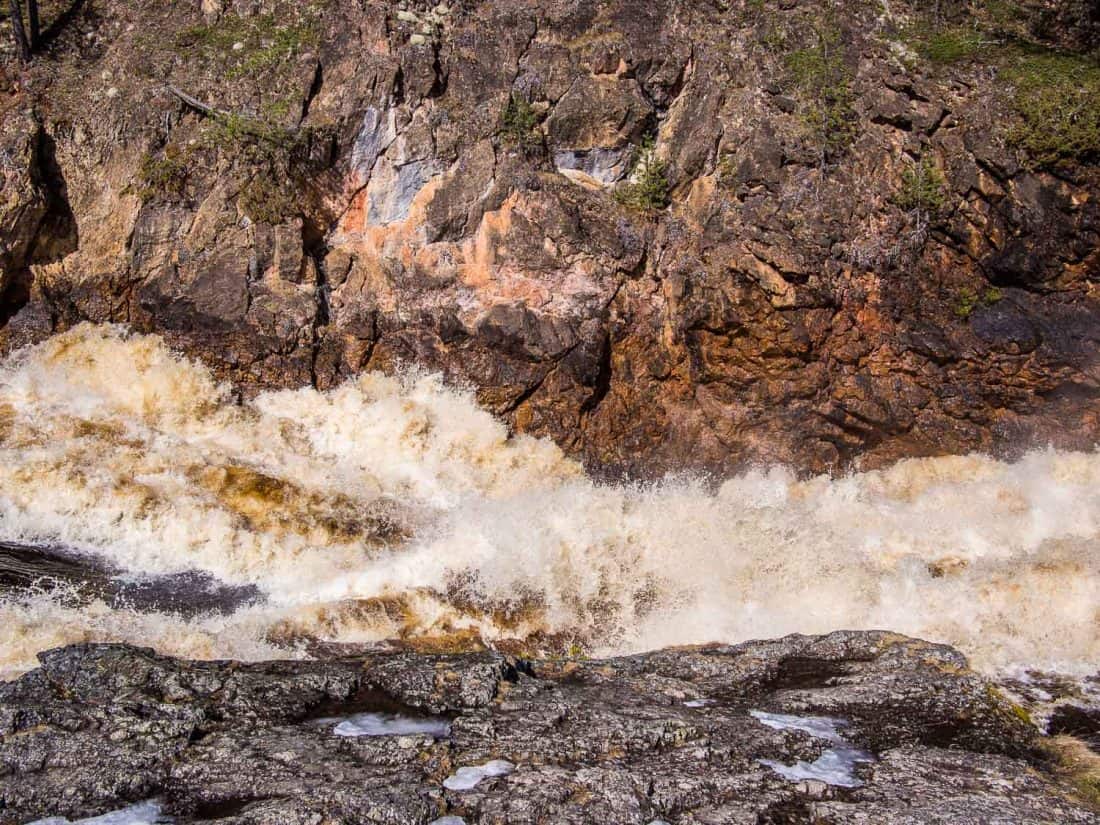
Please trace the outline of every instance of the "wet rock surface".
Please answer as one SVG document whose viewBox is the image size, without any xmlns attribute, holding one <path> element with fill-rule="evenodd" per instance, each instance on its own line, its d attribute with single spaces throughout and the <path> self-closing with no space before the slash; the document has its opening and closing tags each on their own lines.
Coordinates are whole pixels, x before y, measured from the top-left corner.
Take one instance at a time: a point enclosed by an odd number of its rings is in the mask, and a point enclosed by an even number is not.
<svg viewBox="0 0 1100 825">
<path fill-rule="evenodd" d="M 1097 168 L 1088 155 L 1045 168 L 1014 144 L 1013 63 L 996 49 L 1018 42 L 1085 53 L 1100 40 L 1089 3 L 1001 3 L 1009 22 L 967 16 L 983 5 L 918 3 L 529 1 L 390 4 L 341 0 L 308 6 L 286 2 L 153 4 L 109 1 L 75 7 L 42 56 L 25 69 L 6 62 L 0 217 L 0 348 L 12 348 L 83 320 L 122 322 L 164 335 L 250 392 L 270 386 L 332 385 L 363 370 L 417 363 L 478 388 L 480 401 L 522 431 L 548 435 L 598 471 L 648 476 L 685 468 L 727 472 L 757 461 L 781 461 L 811 472 L 883 464 L 903 456 L 990 450 L 1008 454 L 1035 444 L 1090 448 L 1098 440 L 1100 208 Z M 822 101 L 793 75 L 789 57 L 825 37 L 841 58 L 834 71 L 845 102 L 839 142 L 808 129 Z M 664 165 L 670 207 L 638 211 L 616 200 L 647 135 Z M 910 35 L 922 25 L 979 27 L 989 47 L 958 62 L 938 65 L 920 52 Z M 933 211 L 905 206 L 905 178 L 919 162 L 943 175 Z"/>
<path fill-rule="evenodd" d="M 83 817 L 154 798 L 181 823 L 427 823 L 447 815 L 470 822 L 793 823 L 1097 822 L 1097 817 L 1043 769 L 1037 732 L 952 649 L 891 634 L 839 632 L 825 636 L 673 650 L 608 660 L 524 661 L 492 654 L 428 655 L 381 649 L 331 661 L 258 663 L 188 662 L 160 657 L 149 650 L 116 645 L 79 645 L 43 653 L 40 668 L 0 688 L 0 822 L 21 823 L 47 816 Z M 369 711 L 450 718 L 450 734 L 340 736 L 333 732 L 334 720 Z M 812 762 L 843 740 L 868 753 L 849 788 L 817 780 L 790 781 L 763 763 Z M 759 721 L 794 716 L 839 719 L 834 733 L 823 736 Z"/>
<path fill-rule="evenodd" d="M 165 612 L 187 617 L 214 612 L 224 614 L 263 600 L 263 593 L 253 585 L 227 585 L 204 571 L 190 571 L 171 575 L 137 577 L 106 564 L 90 555 L 77 553 L 65 548 L 0 541 L 0 593 L 18 594 L 30 590 L 55 594 L 64 601 L 76 605 L 84 605 L 96 598 L 114 608 L 125 608 L 143 612 Z"/>
</svg>

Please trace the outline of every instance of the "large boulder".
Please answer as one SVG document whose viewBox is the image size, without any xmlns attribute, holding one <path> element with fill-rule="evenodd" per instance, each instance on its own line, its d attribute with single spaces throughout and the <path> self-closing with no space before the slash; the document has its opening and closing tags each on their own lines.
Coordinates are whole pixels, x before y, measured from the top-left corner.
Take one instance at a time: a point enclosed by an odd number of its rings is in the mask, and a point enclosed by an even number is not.
<svg viewBox="0 0 1100 825">
<path fill-rule="evenodd" d="M 950 648 L 882 632 L 838 632 L 830 635 L 669 650 L 608 660 L 525 661 L 493 654 L 429 655 L 381 649 L 335 660 L 265 663 L 187 662 L 120 645 L 79 645 L 43 653 L 40 668 L 0 688 L 0 820 L 14 823 L 45 816 L 79 817 L 103 813 L 153 798 L 180 823 L 427 823 L 448 814 L 473 822 L 647 823 L 652 822 L 793 823 L 1096 822 L 1095 814 L 1038 768 L 1039 735 L 1020 712 Z M 346 737 L 347 717 L 369 712 L 440 717 L 441 730 Z M 468 769 L 494 763 L 496 774 L 471 783 Z"/>
</svg>

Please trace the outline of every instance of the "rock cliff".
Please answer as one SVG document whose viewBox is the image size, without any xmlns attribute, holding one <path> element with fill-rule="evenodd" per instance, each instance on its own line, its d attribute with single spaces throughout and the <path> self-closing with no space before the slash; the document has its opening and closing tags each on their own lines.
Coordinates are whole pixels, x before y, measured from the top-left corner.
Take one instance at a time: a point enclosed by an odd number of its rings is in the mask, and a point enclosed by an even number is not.
<svg viewBox="0 0 1100 825">
<path fill-rule="evenodd" d="M 7 350 L 88 318 L 160 333 L 249 392 L 263 386 L 332 385 L 361 370 L 420 365 L 477 388 L 481 402 L 520 430 L 552 437 L 597 472 L 649 476 L 681 468 L 726 472 L 756 461 L 782 461 L 811 472 L 879 465 L 902 456 L 986 450 L 1007 454 L 1037 444 L 1090 448 L 1099 438 L 1100 119 L 1100 24 L 1095 3 L 962 0 L 538 0 L 424 2 L 225 0 L 178 3 L 103 0 L 46 5 L 46 40 L 28 67 L 7 52 L 1 78 L 0 342 Z"/>
</svg>

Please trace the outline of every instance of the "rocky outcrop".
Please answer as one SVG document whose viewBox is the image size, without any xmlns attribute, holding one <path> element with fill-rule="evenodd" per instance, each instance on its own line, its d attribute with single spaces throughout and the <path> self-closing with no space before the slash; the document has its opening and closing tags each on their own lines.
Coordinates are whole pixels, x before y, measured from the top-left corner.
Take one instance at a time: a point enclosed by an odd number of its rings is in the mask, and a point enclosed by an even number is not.
<svg viewBox="0 0 1100 825">
<path fill-rule="evenodd" d="M 5 100 L 2 344 L 9 348 L 85 318 L 160 332 L 244 387 L 334 384 L 362 370 L 420 364 L 477 387 L 481 401 L 520 430 L 552 437 L 595 470 L 649 475 L 684 467 L 724 472 L 763 459 L 816 471 L 882 464 L 901 456 L 982 450 L 1010 452 L 1032 445 L 1091 446 L 1098 438 L 1100 218 L 1098 175 L 1089 144 L 1054 162 L 1038 162 L 1018 140 L 1016 44 L 1086 50 L 1096 44 L 1097 24 L 1088 3 L 1002 3 L 997 17 L 981 3 L 610 2 L 575 0 L 390 4 L 341 0 L 307 6 L 274 2 L 178 3 L 166 8 L 110 1 L 76 10 Z M 672 205 L 647 210 L 619 197 L 646 137 L 651 137 Z M 915 35 L 929 26 L 985 37 L 964 59 L 937 63 Z M 37 173 L 49 144 L 50 186 Z"/>
<path fill-rule="evenodd" d="M 177 822 L 272 823 L 426 823 L 447 815 L 473 822 L 677 822 L 770 823 L 1096 822 L 1095 815 L 1040 767 L 1037 731 L 953 650 L 891 634 L 842 632 L 824 636 L 675 650 L 608 660 L 521 661 L 489 653 L 433 656 L 381 649 L 331 661 L 248 664 L 184 662 L 119 645 L 81 645 L 43 653 L 41 668 L 0 687 L 0 818 L 6 824 L 53 814 L 72 818 L 101 813 L 154 797 Z M 356 728 L 340 720 L 364 712 L 440 717 L 441 726 L 387 734 L 383 716 Z M 491 763 L 497 773 L 476 783 L 458 769 Z M 797 775 L 813 767 L 818 778 Z"/>
</svg>

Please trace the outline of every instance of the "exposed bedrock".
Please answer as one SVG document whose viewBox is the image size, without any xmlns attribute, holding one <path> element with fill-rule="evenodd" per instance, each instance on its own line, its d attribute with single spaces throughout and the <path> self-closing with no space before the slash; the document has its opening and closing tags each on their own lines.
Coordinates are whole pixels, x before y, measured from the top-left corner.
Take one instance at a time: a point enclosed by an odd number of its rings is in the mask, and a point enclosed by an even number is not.
<svg viewBox="0 0 1100 825">
<path fill-rule="evenodd" d="M 81 7 L 28 71 L 7 63 L 4 97 L 0 340 L 7 349 L 87 318 L 156 331 L 245 388 L 334 384 L 362 370 L 421 365 L 476 388 L 482 402 L 522 431 L 550 436 L 597 471 L 654 475 L 679 467 L 727 472 L 754 461 L 782 461 L 812 472 L 882 464 L 902 456 L 986 450 L 1009 454 L 1031 446 L 1092 447 L 1100 435 L 1100 301 L 1100 179 L 1088 135 L 1051 148 L 1028 143 L 1023 47 L 1089 50 L 1099 40 L 1089 4 L 1009 3 L 1014 15 L 991 17 L 983 4 L 774 2 L 522 0 L 444 4 L 334 1 L 308 6 L 262 2 L 147 4 L 109 0 Z M 916 34 L 930 26 L 954 33 L 981 30 L 981 49 L 952 62 L 934 61 Z M 650 139 L 671 205 L 621 197 Z"/>
<path fill-rule="evenodd" d="M 837 632 L 829 635 L 679 649 L 608 660 L 521 661 L 493 654 L 431 655 L 379 650 L 324 662 L 241 663 L 180 661 L 122 645 L 81 645 L 42 653 L 40 668 L 0 687 L 0 821 L 12 824 L 50 815 L 75 819 L 154 799 L 179 823 L 428 823 L 446 815 L 483 823 L 689 823 L 1084 823 L 1097 821 L 1072 786 L 1054 779 L 1038 733 L 995 687 L 968 669 L 964 657 L 949 648 L 881 632 Z M 346 716 L 371 712 L 402 715 L 347 723 Z"/>
</svg>

